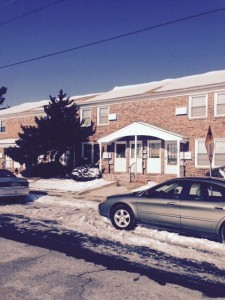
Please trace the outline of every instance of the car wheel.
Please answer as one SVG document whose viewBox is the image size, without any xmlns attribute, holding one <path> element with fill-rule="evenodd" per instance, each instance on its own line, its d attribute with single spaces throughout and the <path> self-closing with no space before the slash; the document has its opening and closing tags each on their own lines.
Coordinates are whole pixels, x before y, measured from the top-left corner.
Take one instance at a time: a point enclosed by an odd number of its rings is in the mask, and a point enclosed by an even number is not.
<svg viewBox="0 0 225 300">
<path fill-rule="evenodd" d="M 220 235 L 222 243 L 224 243 L 225 245 L 225 223 L 223 223 L 223 224 L 220 231 Z"/>
<path fill-rule="evenodd" d="M 111 216 L 111 220 L 112 224 L 116 229 L 123 230 L 130 230 L 134 228 L 135 226 L 135 220 L 133 212 L 128 206 L 123 205 L 119 205 L 112 210 Z"/>
</svg>

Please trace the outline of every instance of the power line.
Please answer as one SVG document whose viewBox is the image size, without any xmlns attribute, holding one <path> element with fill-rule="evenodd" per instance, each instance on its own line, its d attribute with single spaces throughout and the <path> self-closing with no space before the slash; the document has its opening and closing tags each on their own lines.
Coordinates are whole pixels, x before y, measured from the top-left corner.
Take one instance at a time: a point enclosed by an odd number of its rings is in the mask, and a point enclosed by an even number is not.
<svg viewBox="0 0 225 300">
<path fill-rule="evenodd" d="M 67 49 L 51 53 L 37 57 L 25 60 L 20 61 L 2 66 L 0 66 L 0 70 L 1 69 L 7 68 L 26 63 L 39 60 L 50 57 L 77 50 L 100 44 L 118 39 L 133 35 L 144 32 L 162 27 L 180 22 L 185 21 L 199 17 L 206 15 L 207 15 L 225 10 L 225 6 L 224 8 L 221 8 L 201 13 L 174 20 L 163 23 L 156 25 L 144 28 L 134 31 L 119 35 L 101 40 L 93 42 Z"/>
<path fill-rule="evenodd" d="M 16 20 L 23 18 L 27 16 L 38 12 L 45 9 L 58 4 L 64 1 L 65 0 L 60 0 L 58 1 L 53 3 L 42 7 L 36 9 L 28 12 L 16 17 L 10 19 L 6 21 L 0 23 L 0 26 L 2 26 L 6 24 L 10 23 Z"/>
</svg>

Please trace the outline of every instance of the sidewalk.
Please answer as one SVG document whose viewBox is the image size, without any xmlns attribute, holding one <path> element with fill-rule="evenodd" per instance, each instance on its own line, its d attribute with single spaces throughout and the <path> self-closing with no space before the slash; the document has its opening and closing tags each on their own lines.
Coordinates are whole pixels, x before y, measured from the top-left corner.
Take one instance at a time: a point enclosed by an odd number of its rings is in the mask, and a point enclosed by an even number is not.
<svg viewBox="0 0 225 300">
<path fill-rule="evenodd" d="M 62 197 L 66 197 L 74 199 L 78 199 L 91 200 L 99 202 L 104 201 L 107 197 L 112 195 L 129 193 L 130 192 L 138 187 L 142 186 L 142 184 L 134 184 L 120 185 L 118 186 L 116 182 L 113 182 L 109 184 L 104 186 L 103 186 L 80 192 L 81 193 L 74 193 L 69 191 L 67 192 L 54 190 L 50 190 L 42 191 L 42 193 L 53 196 Z M 32 194 L 33 193 L 40 193 L 40 190 L 31 189 Z"/>
</svg>

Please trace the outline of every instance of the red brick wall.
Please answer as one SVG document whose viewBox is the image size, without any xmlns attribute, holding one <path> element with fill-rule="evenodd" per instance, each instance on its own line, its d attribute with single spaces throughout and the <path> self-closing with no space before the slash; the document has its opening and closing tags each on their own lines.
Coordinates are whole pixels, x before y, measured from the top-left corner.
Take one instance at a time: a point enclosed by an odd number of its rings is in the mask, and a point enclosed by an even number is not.
<svg viewBox="0 0 225 300">
<path fill-rule="evenodd" d="M 5 120 L 6 131 L 5 132 L 0 134 L 0 139 L 5 139 L 16 138 L 18 137 L 18 133 L 22 131 L 21 129 L 21 125 L 28 126 L 35 125 L 34 119 L 35 118 L 30 116 L 28 117 L 20 117 L 10 118 Z"/>
<path fill-rule="evenodd" d="M 206 169 L 195 169 L 195 139 L 201 138 L 205 138 L 209 126 L 210 124 L 213 132 L 214 138 L 225 138 L 225 117 L 214 117 L 214 93 L 210 92 L 208 95 L 208 118 L 189 120 L 188 115 L 176 116 L 175 110 L 179 107 L 188 107 L 189 101 L 189 95 L 172 97 L 162 99 L 148 100 L 138 100 L 131 102 L 113 104 L 105 105 L 110 107 L 109 113 L 116 113 L 117 117 L 117 121 L 109 121 L 109 125 L 97 126 L 95 135 L 89 139 L 92 141 L 96 141 L 100 138 L 105 136 L 136 121 L 145 122 L 188 137 L 189 139 L 189 149 L 192 153 L 192 160 L 187 161 L 186 172 L 186 176 L 199 175 L 205 174 Z M 92 120 L 97 124 L 97 108 L 92 108 Z M 183 170 L 181 167 L 181 175 L 183 174 Z"/>
</svg>

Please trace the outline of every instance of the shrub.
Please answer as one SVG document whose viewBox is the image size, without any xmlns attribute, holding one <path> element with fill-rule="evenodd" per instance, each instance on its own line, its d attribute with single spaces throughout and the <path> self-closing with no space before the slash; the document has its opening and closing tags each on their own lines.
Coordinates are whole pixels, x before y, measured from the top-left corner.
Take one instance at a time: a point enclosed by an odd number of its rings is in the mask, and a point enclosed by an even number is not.
<svg viewBox="0 0 225 300">
<path fill-rule="evenodd" d="M 67 168 L 60 163 L 59 162 L 55 162 L 53 161 L 54 162 L 44 163 L 40 163 L 31 167 L 31 168 L 22 171 L 22 175 L 26 177 L 35 177 L 48 178 L 61 177 L 65 177 L 67 173 Z"/>
</svg>

